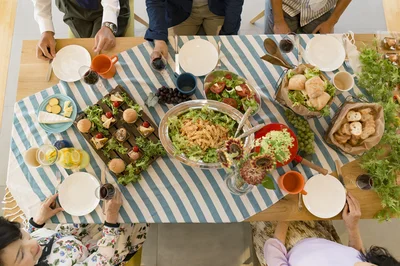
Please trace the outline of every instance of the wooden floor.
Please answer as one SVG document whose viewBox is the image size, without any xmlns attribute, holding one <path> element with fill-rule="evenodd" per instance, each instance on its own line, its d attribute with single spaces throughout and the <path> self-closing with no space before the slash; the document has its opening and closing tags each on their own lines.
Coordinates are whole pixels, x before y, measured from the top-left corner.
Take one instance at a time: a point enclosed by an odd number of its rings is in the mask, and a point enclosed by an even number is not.
<svg viewBox="0 0 400 266">
<path fill-rule="evenodd" d="M 0 126 L 1 128 L 3 114 L 5 93 L 7 81 L 9 61 L 10 59 L 12 40 L 14 29 L 14 24 L 17 4 L 17 0 L 1 0 L 0 3 L 0 59 L 0 97 Z"/>
</svg>

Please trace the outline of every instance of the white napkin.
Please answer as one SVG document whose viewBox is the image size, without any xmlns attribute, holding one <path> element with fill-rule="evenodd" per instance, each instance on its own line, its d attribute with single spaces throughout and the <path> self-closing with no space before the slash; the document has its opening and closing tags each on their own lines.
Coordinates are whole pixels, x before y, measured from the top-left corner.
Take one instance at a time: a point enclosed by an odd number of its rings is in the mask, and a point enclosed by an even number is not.
<svg viewBox="0 0 400 266">
<path fill-rule="evenodd" d="M 350 31 L 346 33 L 341 36 L 346 38 L 344 38 L 345 41 L 344 46 L 347 56 L 350 65 L 353 70 L 354 74 L 360 73 L 361 71 L 361 64 L 359 59 L 360 53 L 355 45 L 355 41 L 354 34 L 352 31 Z"/>
</svg>

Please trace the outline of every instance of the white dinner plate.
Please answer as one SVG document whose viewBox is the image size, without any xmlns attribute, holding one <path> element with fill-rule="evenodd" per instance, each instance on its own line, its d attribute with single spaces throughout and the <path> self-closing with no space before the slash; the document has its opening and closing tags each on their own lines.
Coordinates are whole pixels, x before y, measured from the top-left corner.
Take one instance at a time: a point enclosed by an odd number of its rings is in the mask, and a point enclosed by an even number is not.
<svg viewBox="0 0 400 266">
<path fill-rule="evenodd" d="M 59 201 L 61 206 L 65 211 L 71 215 L 76 216 L 83 216 L 88 214 L 92 212 L 99 204 L 99 199 L 95 196 L 96 190 L 100 185 L 100 184 L 97 178 L 90 174 L 85 172 L 77 172 L 67 177 L 61 184 L 58 191 L 59 195 Z"/>
<path fill-rule="evenodd" d="M 333 71 L 339 68 L 343 63 L 345 59 L 345 50 L 342 43 L 334 37 L 329 35 L 317 35 L 308 42 L 306 48 L 306 58 L 309 63 L 317 67 L 322 71 Z"/>
<path fill-rule="evenodd" d="M 90 54 L 86 49 L 81 46 L 77 45 L 67 45 L 57 52 L 56 56 L 53 60 L 52 65 L 54 73 L 59 79 L 68 82 L 74 82 L 81 79 L 79 72 L 80 67 L 85 66 L 89 66 L 90 68 L 91 62 L 91 58 Z"/>
<path fill-rule="evenodd" d="M 201 39 L 193 39 L 183 45 L 179 52 L 180 65 L 185 72 L 191 73 L 196 76 L 204 76 L 211 72 L 216 66 L 218 62 L 218 52 L 214 45 L 208 41 Z"/>
<path fill-rule="evenodd" d="M 314 215 L 320 218 L 324 218 L 325 219 L 334 217 L 342 211 L 345 205 L 346 201 L 346 190 L 338 179 L 330 175 L 325 175 L 319 174 L 312 177 L 305 185 L 304 189 L 307 193 L 307 195 L 303 195 L 303 200 L 304 204 L 309 211 Z"/>
</svg>

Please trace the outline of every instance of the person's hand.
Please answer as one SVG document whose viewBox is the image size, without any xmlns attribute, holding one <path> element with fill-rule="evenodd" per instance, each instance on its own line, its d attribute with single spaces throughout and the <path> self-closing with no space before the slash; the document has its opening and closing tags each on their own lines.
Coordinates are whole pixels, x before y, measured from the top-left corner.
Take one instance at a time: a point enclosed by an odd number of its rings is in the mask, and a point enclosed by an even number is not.
<svg viewBox="0 0 400 266">
<path fill-rule="evenodd" d="M 103 26 L 102 26 L 95 36 L 95 45 L 93 49 L 95 53 L 99 53 L 103 50 L 108 50 L 116 46 L 116 41 L 115 37 L 110 28 Z"/>
<path fill-rule="evenodd" d="M 333 33 L 334 31 L 334 29 L 335 23 L 332 22 L 328 20 L 324 22 L 323 22 L 316 27 L 313 32 L 313 34 L 318 33 L 318 32 L 322 34 L 326 34 Z"/>
<path fill-rule="evenodd" d="M 286 34 L 291 32 L 291 30 L 287 24 L 285 20 L 280 21 L 282 22 L 274 22 L 274 24 L 273 28 L 274 34 Z"/>
<path fill-rule="evenodd" d="M 347 202 L 344 208 L 342 215 L 343 219 L 348 230 L 350 231 L 358 229 L 358 225 L 361 215 L 361 210 L 360 205 L 357 199 L 349 193 L 348 193 L 346 197 Z"/>
<path fill-rule="evenodd" d="M 113 224 L 117 223 L 120 208 L 122 205 L 122 197 L 120 191 L 117 189 L 115 189 L 115 194 L 113 198 L 105 202 L 105 211 L 106 221 L 109 223 L 113 223 Z"/>
<path fill-rule="evenodd" d="M 43 60 L 48 61 L 55 58 L 56 54 L 55 50 L 56 42 L 54 36 L 54 32 L 48 31 L 42 33 L 41 38 L 38 43 L 36 49 L 36 55 L 38 59 L 42 59 Z"/>
<path fill-rule="evenodd" d="M 41 207 L 38 214 L 33 218 L 33 220 L 36 224 L 40 225 L 45 224 L 51 217 L 64 210 L 61 207 L 53 209 L 50 207 L 55 204 L 58 194 L 54 194 L 46 199 L 43 203 L 42 201 Z"/>
<path fill-rule="evenodd" d="M 162 40 L 154 40 L 154 42 L 155 46 L 153 51 L 151 55 L 151 59 L 153 60 L 162 56 L 165 58 L 169 57 L 168 56 L 168 48 L 166 42 Z"/>
</svg>

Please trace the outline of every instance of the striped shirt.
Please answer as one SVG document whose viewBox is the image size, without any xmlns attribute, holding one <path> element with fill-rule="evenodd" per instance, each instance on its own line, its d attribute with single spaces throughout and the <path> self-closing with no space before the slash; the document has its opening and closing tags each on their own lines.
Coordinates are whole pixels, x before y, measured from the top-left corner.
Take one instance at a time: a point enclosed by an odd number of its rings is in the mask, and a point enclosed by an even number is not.
<svg viewBox="0 0 400 266">
<path fill-rule="evenodd" d="M 292 17 L 297 16 L 300 12 L 300 25 L 303 26 L 316 19 L 323 15 L 336 6 L 337 0 L 283 0 L 283 6 L 282 4 L 283 11 Z M 312 2 L 318 2 L 313 5 Z M 322 8 L 318 8 L 319 5 Z"/>
</svg>

